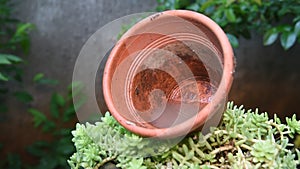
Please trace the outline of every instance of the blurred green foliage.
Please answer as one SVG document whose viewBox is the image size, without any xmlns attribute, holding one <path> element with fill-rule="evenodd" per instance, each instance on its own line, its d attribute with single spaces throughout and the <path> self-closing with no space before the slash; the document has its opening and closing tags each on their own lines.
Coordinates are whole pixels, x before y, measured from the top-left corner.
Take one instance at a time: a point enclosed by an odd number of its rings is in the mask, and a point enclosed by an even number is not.
<svg viewBox="0 0 300 169">
<path fill-rule="evenodd" d="M 44 132 L 49 134 L 52 136 L 52 140 L 48 141 L 37 141 L 33 144 L 28 147 L 27 150 L 29 153 L 39 158 L 39 163 L 34 166 L 29 166 L 33 169 L 51 169 L 68 168 L 67 159 L 75 150 L 72 141 L 71 128 L 64 124 L 75 119 L 76 112 L 76 108 L 74 105 L 72 100 L 73 96 L 72 89 L 72 84 L 68 88 L 68 92 L 67 97 L 55 92 L 52 95 L 50 103 L 50 115 L 47 116 L 44 112 L 40 112 L 39 110 L 31 108 L 29 111 L 33 117 L 34 126 L 40 128 Z M 75 90 L 81 90 L 81 86 L 77 84 L 73 84 Z M 81 105 L 76 105 L 78 109 Z"/>
<path fill-rule="evenodd" d="M 238 47 L 238 38 L 243 37 L 247 39 L 251 38 L 251 33 L 257 32 L 263 35 L 263 45 L 272 45 L 278 38 L 282 47 L 286 50 L 290 49 L 297 41 L 300 42 L 300 0 L 157 0 L 158 4 L 157 10 L 160 11 L 172 9 L 184 9 L 196 11 L 206 15 L 216 22 L 226 32 L 233 47 Z"/>
<path fill-rule="evenodd" d="M 72 84 L 68 88 L 68 94 L 65 96 L 55 92 L 53 92 L 51 97 L 49 110 L 50 114 L 46 113 L 34 108 L 29 108 L 28 112 L 32 115 L 33 125 L 46 135 L 50 136 L 51 139 L 45 140 L 36 140 L 33 144 L 28 146 L 26 150 L 30 154 L 36 157 L 38 161 L 38 163 L 34 165 L 29 164 L 25 162 L 22 162 L 22 158 L 17 154 L 8 154 L 7 159 L 0 162 L 0 168 L 6 168 L 21 169 L 25 168 L 34 169 L 57 169 L 68 168 L 67 160 L 71 154 L 75 151 L 72 141 L 72 137 L 71 133 L 72 129 L 66 123 L 73 123 L 76 118 L 76 110 L 84 103 L 84 99 L 74 106 L 73 101 L 72 85 L 73 85 L 74 93 L 79 93 L 82 87 L 80 84 Z"/>
<path fill-rule="evenodd" d="M 0 159 L 0 168 L 15 169 L 49 169 L 68 168 L 67 161 L 68 157 L 75 151 L 72 142 L 71 128 L 66 125 L 66 123 L 74 122 L 75 118 L 75 112 L 76 108 L 73 103 L 72 98 L 71 85 L 68 89 L 67 96 L 62 95 L 56 92 L 53 92 L 49 105 L 50 109 L 49 112 L 41 112 L 39 109 L 31 108 L 23 111 L 27 111 L 32 115 L 34 128 L 35 127 L 39 129 L 51 138 L 50 140 L 37 140 L 31 145 L 27 147 L 27 152 L 37 158 L 38 163 L 35 165 L 31 165 L 24 161 L 20 155 L 15 153 L 11 153 L 7 154 L 7 159 Z M 0 113 L 6 113 L 9 109 L 7 101 L 12 98 L 16 99 L 30 107 L 30 103 L 35 99 L 25 87 L 23 81 L 23 69 L 24 65 L 28 64 L 25 56 L 29 54 L 30 48 L 30 39 L 29 34 L 36 27 L 30 23 L 25 23 L 13 18 L 11 14 L 14 10 L 13 1 L 9 0 L 0 0 Z M 57 85 L 59 81 L 47 78 L 43 73 L 37 73 L 33 78 L 32 83 L 37 86 L 43 85 L 50 86 Z M 5 146 L 11 146 L 8 144 L 0 144 L 0 151 Z M 76 89 L 80 90 L 80 84 L 73 84 Z M 23 135 L 27 133 L 19 133 Z M 77 108 L 81 105 L 79 104 Z"/>
<path fill-rule="evenodd" d="M 13 95 L 19 100 L 25 103 L 32 101 L 32 97 L 30 95 L 27 91 L 22 90 L 23 85 L 22 80 L 23 71 L 22 67 L 27 61 L 19 55 L 25 56 L 29 53 L 30 42 L 29 33 L 34 29 L 34 25 L 30 23 L 23 23 L 16 19 L 12 18 L 11 14 L 12 10 L 12 6 L 11 1 L 7 0 L 0 0 L 0 112 L 6 112 L 8 109 L 6 102 L 7 96 Z M 21 86 L 18 88 L 13 88 L 10 86 Z"/>
</svg>

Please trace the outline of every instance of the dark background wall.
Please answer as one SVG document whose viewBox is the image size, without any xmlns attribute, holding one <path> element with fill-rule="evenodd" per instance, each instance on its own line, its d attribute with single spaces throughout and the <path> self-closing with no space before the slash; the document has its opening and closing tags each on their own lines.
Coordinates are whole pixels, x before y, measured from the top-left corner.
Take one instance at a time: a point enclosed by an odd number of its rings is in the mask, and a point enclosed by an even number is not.
<svg viewBox="0 0 300 169">
<path fill-rule="evenodd" d="M 67 0 L 15 0 L 17 7 L 14 15 L 23 21 L 32 23 L 36 25 L 36 29 L 31 34 L 31 50 L 29 56 L 27 56 L 28 64 L 25 68 L 25 88 L 34 94 L 35 101 L 30 105 L 47 112 L 51 93 L 54 89 L 62 92 L 66 92 L 66 86 L 71 82 L 74 64 L 80 50 L 84 43 L 94 32 L 107 23 L 122 16 L 133 13 L 149 11 L 155 9 L 156 4 L 156 0 Z M 287 52 L 282 49 L 278 43 L 269 47 L 262 47 L 261 36 L 255 36 L 250 40 L 241 39 L 239 48 L 235 50 L 237 60 L 237 64 L 234 83 L 229 98 L 239 104 L 243 104 L 248 108 L 254 108 L 259 107 L 261 111 L 276 112 L 282 117 L 296 113 L 300 113 L 298 106 L 300 101 L 300 55 L 300 45 L 295 46 Z M 1 131 L 1 140 L 5 145 L 3 153 L 10 151 L 25 153 L 24 146 L 32 143 L 37 139 L 43 139 L 44 137 L 41 132 L 33 128 L 31 115 L 23 111 L 27 108 L 12 100 L 10 104 L 11 109 L 8 115 L 3 118 L 3 122 L 0 123 Z M 37 72 L 43 72 L 47 77 L 59 80 L 60 84 L 56 87 L 42 87 L 33 85 L 32 78 Z"/>
<path fill-rule="evenodd" d="M 264 47 L 261 36 L 254 35 L 251 40 L 240 39 L 240 47 L 234 51 L 237 59 L 237 64 L 235 78 L 231 92 L 228 98 L 238 104 L 243 104 L 245 107 L 254 109 L 254 108 L 258 107 L 260 111 L 267 111 L 271 115 L 275 113 L 283 118 L 286 116 L 292 116 L 293 113 L 297 113 L 299 119 L 300 112 L 299 108 L 300 98 L 300 45 L 299 43 L 294 46 L 288 51 L 284 51 L 280 45 L 279 40 L 275 45 Z"/>
<path fill-rule="evenodd" d="M 82 46 L 89 37 L 96 31 L 107 23 L 120 17 L 134 13 L 152 11 L 156 8 L 156 0 L 63 0 L 14 0 L 15 6 L 14 16 L 23 21 L 32 23 L 37 27 L 31 34 L 31 49 L 30 53 L 25 59 L 29 62 L 25 67 L 25 89 L 34 95 L 34 102 L 28 107 L 21 104 L 13 98 L 9 98 L 10 111 L 4 115 L 1 115 L 1 121 L 0 125 L 1 131 L 0 142 L 4 144 L 3 150 L 0 154 L 1 159 L 8 152 L 14 152 L 21 153 L 26 160 L 30 160 L 24 148 L 37 140 L 48 139 L 40 130 L 34 129 L 31 115 L 26 110 L 31 106 L 36 108 L 44 112 L 49 112 L 49 102 L 53 91 L 58 91 L 66 94 L 67 90 L 67 86 L 71 83 L 74 64 Z M 58 85 L 54 87 L 50 86 L 38 86 L 33 84 L 32 79 L 35 74 L 40 72 L 44 73 L 49 78 L 55 79 L 59 81 Z"/>
</svg>

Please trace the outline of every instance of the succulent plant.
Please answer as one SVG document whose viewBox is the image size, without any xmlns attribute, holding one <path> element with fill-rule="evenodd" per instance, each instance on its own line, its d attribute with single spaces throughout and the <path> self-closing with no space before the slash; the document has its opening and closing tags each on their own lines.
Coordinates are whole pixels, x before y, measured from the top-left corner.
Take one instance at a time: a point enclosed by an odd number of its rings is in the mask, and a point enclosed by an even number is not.
<svg viewBox="0 0 300 169">
<path fill-rule="evenodd" d="M 216 128 L 211 128 L 211 132 L 205 135 L 200 132 L 195 132 L 187 136 L 172 148 L 159 143 L 160 147 L 153 149 L 154 143 L 142 137 L 136 135 L 128 131 L 117 123 L 115 119 L 107 113 L 102 119 L 102 121 L 95 124 L 77 124 L 76 129 L 72 133 L 74 137 L 73 141 L 77 151 L 71 156 L 68 162 L 72 169 L 82 168 L 94 169 L 99 168 L 107 163 L 115 163 L 117 167 L 131 169 L 159 168 L 166 169 L 176 168 L 181 169 L 189 168 L 194 169 L 200 169 L 253 168 L 272 168 L 276 169 L 287 168 L 296 168 L 300 163 L 300 154 L 297 146 L 295 147 L 292 139 L 300 133 L 300 123 L 294 115 L 292 118 L 286 118 L 286 124 L 281 123 L 280 119 L 275 114 L 273 119 L 270 120 L 267 113 L 258 113 L 257 108 L 253 113 L 251 110 L 245 111 L 242 106 L 238 107 L 229 102 L 225 111 L 222 123 Z"/>
</svg>

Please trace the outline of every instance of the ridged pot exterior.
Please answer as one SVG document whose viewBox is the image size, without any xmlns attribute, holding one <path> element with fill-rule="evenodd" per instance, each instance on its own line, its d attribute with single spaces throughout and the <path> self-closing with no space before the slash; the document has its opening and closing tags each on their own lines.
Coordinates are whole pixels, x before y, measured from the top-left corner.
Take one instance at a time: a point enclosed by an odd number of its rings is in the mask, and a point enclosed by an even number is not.
<svg viewBox="0 0 300 169">
<path fill-rule="evenodd" d="M 233 79 L 234 65 L 234 57 L 232 48 L 225 33 L 217 24 L 207 17 L 201 14 L 195 12 L 184 10 L 170 10 L 150 16 L 135 24 L 131 29 L 126 32 L 112 50 L 107 60 L 103 74 L 103 93 L 106 104 L 110 112 L 122 126 L 136 134 L 147 137 L 152 137 L 167 138 L 181 136 L 200 128 L 209 120 L 214 125 L 218 123 L 222 114 Z M 194 113 L 182 116 L 180 113 L 189 111 Z"/>
</svg>

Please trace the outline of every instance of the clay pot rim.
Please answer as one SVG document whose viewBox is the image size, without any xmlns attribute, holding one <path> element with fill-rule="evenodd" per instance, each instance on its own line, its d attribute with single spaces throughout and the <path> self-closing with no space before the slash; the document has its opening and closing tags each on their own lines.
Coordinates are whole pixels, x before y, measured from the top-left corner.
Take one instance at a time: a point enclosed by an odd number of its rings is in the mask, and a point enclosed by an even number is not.
<svg viewBox="0 0 300 169">
<path fill-rule="evenodd" d="M 124 127 L 130 131 L 139 135 L 150 137 L 162 137 L 166 138 L 179 136 L 183 134 L 186 134 L 204 124 L 211 110 L 213 110 L 216 106 L 211 103 L 207 104 L 196 117 L 174 126 L 170 128 L 146 128 L 130 124 L 127 121 L 121 114 L 119 114 L 114 105 L 111 93 L 111 79 L 108 77 L 112 77 L 113 73 L 110 68 L 112 65 L 114 59 L 112 56 L 116 55 L 119 49 L 124 42 L 116 44 L 112 50 L 109 56 L 104 70 L 103 77 L 103 92 L 105 101 L 108 108 L 110 112 L 117 121 Z M 157 16 L 155 19 L 159 19 L 159 17 L 163 17 L 164 14 L 169 15 L 176 16 L 184 18 L 189 18 L 200 23 L 210 30 L 217 38 L 217 40 L 221 47 L 221 52 L 224 58 L 223 72 L 220 84 L 214 96 L 213 102 L 217 103 L 222 101 L 224 98 L 224 92 L 226 97 L 232 85 L 233 78 L 234 66 L 234 56 L 232 48 L 228 39 L 226 35 L 222 29 L 216 23 L 206 16 L 202 14 L 191 11 L 185 10 L 169 10 L 161 13 L 152 15 L 152 17 Z M 148 23 L 150 19 L 147 17 L 132 27 L 125 35 L 129 35 L 136 31 L 139 27 Z M 186 124 L 191 124 L 191 122 L 193 127 L 188 131 L 186 131 Z"/>
</svg>

